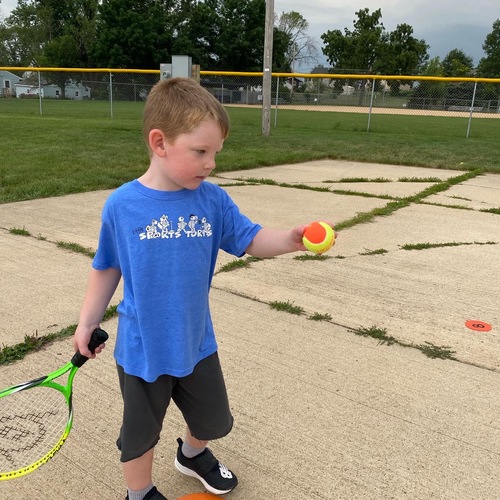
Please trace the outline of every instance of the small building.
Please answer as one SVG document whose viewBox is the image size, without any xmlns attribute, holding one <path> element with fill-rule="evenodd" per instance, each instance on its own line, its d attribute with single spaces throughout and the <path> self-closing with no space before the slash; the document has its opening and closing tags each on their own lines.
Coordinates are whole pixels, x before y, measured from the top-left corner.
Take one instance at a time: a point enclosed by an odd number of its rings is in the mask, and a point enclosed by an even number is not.
<svg viewBox="0 0 500 500">
<path fill-rule="evenodd" d="M 80 83 L 69 81 L 65 87 L 65 99 L 76 100 L 90 99 L 91 89 Z M 16 84 L 16 94 L 18 98 L 27 98 L 38 97 L 40 92 L 40 88 L 38 85 L 22 84 Z M 42 98 L 46 98 L 59 99 L 61 96 L 61 88 L 57 85 L 44 83 L 41 88 Z"/>
<path fill-rule="evenodd" d="M 15 86 L 15 94 L 17 98 L 31 98 L 38 97 L 40 92 L 40 88 L 36 85 L 18 83 Z M 42 97 L 44 97 L 44 91 L 42 86 Z"/>
<path fill-rule="evenodd" d="M 314 68 L 310 71 L 311 76 L 312 75 L 327 75 L 331 72 L 331 68 L 326 68 L 322 66 L 318 66 Z M 310 79 L 310 81 L 315 82 L 320 81 L 323 86 L 328 87 L 333 86 L 334 81 L 333 79 L 329 77 L 325 76 L 322 78 L 316 78 Z M 317 82 L 316 85 L 317 87 Z"/>
<path fill-rule="evenodd" d="M 0 97 L 15 97 L 15 86 L 21 82 L 22 78 L 6 70 L 0 70 Z"/>
</svg>

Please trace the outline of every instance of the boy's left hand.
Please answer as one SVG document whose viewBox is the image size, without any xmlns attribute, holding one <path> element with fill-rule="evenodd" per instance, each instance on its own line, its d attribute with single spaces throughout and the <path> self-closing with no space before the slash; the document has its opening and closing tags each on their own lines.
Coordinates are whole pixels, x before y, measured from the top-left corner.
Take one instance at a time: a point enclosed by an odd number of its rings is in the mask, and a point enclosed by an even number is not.
<svg viewBox="0 0 500 500">
<path fill-rule="evenodd" d="M 307 251 L 307 249 L 303 243 L 303 236 L 306 229 L 308 225 L 301 225 L 303 226 L 298 226 L 292 229 L 292 237 L 298 251 Z M 330 226 L 334 229 L 334 225 L 331 221 L 322 221 Z M 338 233 L 334 230 L 335 239 L 333 245 L 335 245 L 338 235 Z"/>
</svg>

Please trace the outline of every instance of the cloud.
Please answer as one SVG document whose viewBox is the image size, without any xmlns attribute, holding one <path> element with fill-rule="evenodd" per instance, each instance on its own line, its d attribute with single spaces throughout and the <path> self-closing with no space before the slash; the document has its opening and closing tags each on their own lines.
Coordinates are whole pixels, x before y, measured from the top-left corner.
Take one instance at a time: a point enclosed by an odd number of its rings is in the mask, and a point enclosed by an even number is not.
<svg viewBox="0 0 500 500">
<path fill-rule="evenodd" d="M 3 16 L 7 17 L 13 9 L 17 7 L 17 0 L 1 0 L 0 5 L 0 12 Z"/>
<path fill-rule="evenodd" d="M 287 0 L 275 0 L 275 12 L 279 15 L 283 12 L 297 11 L 309 22 L 309 35 L 316 40 L 319 49 L 324 46 L 320 36 L 329 30 L 349 28 L 353 30 L 353 21 L 358 18 L 355 13 L 361 9 L 368 8 L 371 14 L 380 7 L 382 15 L 381 21 L 387 31 L 392 31 L 400 24 L 409 24 L 413 29 L 413 34 L 416 38 L 425 40 L 429 47 L 429 56 L 444 58 L 449 51 L 458 48 L 474 59 L 476 65 L 484 55 L 482 47 L 486 37 L 492 30 L 493 22 L 500 17 L 498 10 L 498 0 L 476 0 L 468 2 L 458 2 L 454 0 L 421 0 L 417 3 L 406 0 L 337 0 L 333 2 L 329 0 L 301 1 Z"/>
<path fill-rule="evenodd" d="M 491 27 L 486 29 L 482 26 L 461 24 L 455 24 L 444 27 L 437 32 L 431 30 L 426 33 L 422 33 L 422 36 L 430 46 L 429 52 L 432 57 L 438 56 L 442 58 L 449 52 L 454 49 L 462 50 L 466 55 L 472 57 L 476 66 L 480 59 L 485 56 L 482 46 L 488 33 L 491 32 Z"/>
</svg>

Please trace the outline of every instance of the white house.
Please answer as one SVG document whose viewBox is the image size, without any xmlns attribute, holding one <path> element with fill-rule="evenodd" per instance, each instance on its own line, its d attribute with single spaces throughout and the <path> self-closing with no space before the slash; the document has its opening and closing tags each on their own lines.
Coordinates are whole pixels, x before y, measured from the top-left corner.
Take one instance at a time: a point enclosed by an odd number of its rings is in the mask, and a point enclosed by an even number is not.
<svg viewBox="0 0 500 500">
<path fill-rule="evenodd" d="M 65 91 L 65 98 L 68 99 L 77 100 L 90 99 L 91 89 L 78 82 L 70 81 L 66 84 Z M 40 90 L 39 85 L 20 84 L 16 84 L 16 96 L 19 98 L 28 98 L 34 96 L 39 96 Z M 41 91 L 43 98 L 52 98 L 57 99 L 61 97 L 61 88 L 54 84 L 42 84 Z"/>
<path fill-rule="evenodd" d="M 17 98 L 26 98 L 34 96 L 39 96 L 40 92 L 38 85 L 32 85 L 19 83 L 15 85 L 15 94 Z M 42 97 L 44 97 L 44 87 L 42 87 L 41 92 Z"/>
<path fill-rule="evenodd" d="M 0 97 L 11 97 L 15 95 L 15 87 L 22 79 L 22 78 L 8 71 L 4 70 L 0 70 Z"/>
</svg>

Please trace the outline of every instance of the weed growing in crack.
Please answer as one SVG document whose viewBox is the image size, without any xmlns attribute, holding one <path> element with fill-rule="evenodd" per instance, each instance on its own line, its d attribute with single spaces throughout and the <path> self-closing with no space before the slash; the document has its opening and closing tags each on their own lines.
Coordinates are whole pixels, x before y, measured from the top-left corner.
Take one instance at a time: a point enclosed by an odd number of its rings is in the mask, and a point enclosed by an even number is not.
<svg viewBox="0 0 500 500">
<path fill-rule="evenodd" d="M 304 309 L 302 307 L 294 305 L 294 304 L 288 301 L 285 302 L 281 301 L 274 301 L 269 303 L 270 307 L 278 311 L 282 311 L 287 312 L 291 314 L 297 315 L 301 315 L 304 313 Z"/>
</svg>

